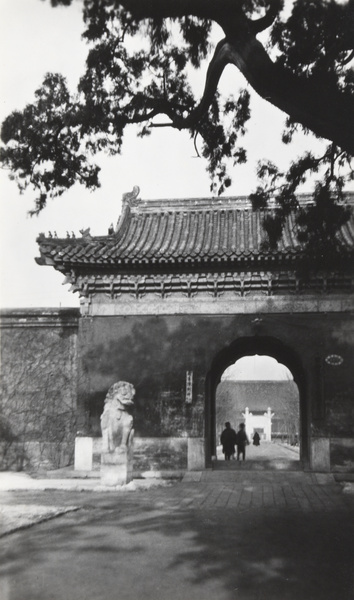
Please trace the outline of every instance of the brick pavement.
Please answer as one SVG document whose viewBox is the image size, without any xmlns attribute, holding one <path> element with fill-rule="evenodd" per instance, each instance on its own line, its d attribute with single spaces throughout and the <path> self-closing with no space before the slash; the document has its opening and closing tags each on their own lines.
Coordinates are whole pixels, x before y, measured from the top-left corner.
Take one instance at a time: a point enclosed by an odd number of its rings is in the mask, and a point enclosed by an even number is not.
<svg viewBox="0 0 354 600">
<path fill-rule="evenodd" d="M 183 503 L 190 507 L 207 509 L 212 508 L 231 508 L 242 511 L 254 509 L 293 509 L 305 512 L 314 511 L 326 511 L 336 509 L 353 509 L 354 501 L 353 496 L 343 494 L 342 484 L 336 483 L 331 475 L 296 472 L 274 472 L 258 473 L 253 471 L 231 472 L 204 471 L 186 474 L 181 485 L 184 493 Z"/>
<path fill-rule="evenodd" d="M 75 505 L 81 509 L 2 538 L 2 563 L 3 589 L 0 582 L 0 597 L 9 600 L 63 600 L 84 598 L 88 600 L 135 600 L 140 597 L 149 600 L 212 600 L 297 600 L 301 598 L 308 600 L 351 600 L 353 596 L 353 520 L 350 515 L 354 504 L 354 495 L 344 494 L 342 486 L 329 475 L 297 472 L 263 472 L 248 471 L 243 467 L 236 471 L 208 471 L 187 473 L 183 480 L 166 487 L 153 487 L 147 490 L 124 491 L 30 490 L 10 491 L 2 494 L 1 506 L 18 504 L 24 513 L 29 504 L 46 507 Z"/>
<path fill-rule="evenodd" d="M 43 521 L 51 517 L 51 510 L 55 508 L 60 515 L 66 507 L 75 507 L 87 510 L 108 505 L 126 507 L 131 503 L 169 511 L 186 510 L 201 512 L 222 510 L 242 513 L 247 511 L 278 514 L 282 512 L 313 513 L 345 512 L 354 510 L 354 494 L 343 494 L 343 484 L 336 482 L 333 475 L 286 471 L 249 471 L 243 468 L 235 469 L 231 465 L 230 470 L 209 470 L 198 472 L 187 472 L 181 482 L 174 482 L 169 485 L 154 485 L 149 489 L 110 491 L 105 490 L 95 491 L 89 486 L 83 490 L 53 489 L 21 489 L 0 493 L 0 516 L 8 522 L 6 527 L 0 528 L 7 532 L 18 528 L 9 525 L 12 520 L 16 523 L 16 508 L 22 521 L 26 515 L 29 524 L 41 522 L 36 516 L 39 509 L 43 512 Z M 31 509 L 36 509 L 34 515 L 32 520 Z"/>
</svg>

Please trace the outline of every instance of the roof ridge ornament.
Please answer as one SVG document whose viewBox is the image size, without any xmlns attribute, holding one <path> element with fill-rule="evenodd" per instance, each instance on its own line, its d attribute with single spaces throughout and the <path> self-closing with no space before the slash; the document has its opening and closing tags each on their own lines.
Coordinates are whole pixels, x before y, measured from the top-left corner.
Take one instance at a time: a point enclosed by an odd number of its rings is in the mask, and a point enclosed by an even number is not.
<svg viewBox="0 0 354 600">
<path fill-rule="evenodd" d="M 85 229 L 84 228 L 79 230 L 81 234 L 84 239 L 88 240 L 92 239 L 92 237 L 90 231 L 90 227 L 89 227 Z"/>
<path fill-rule="evenodd" d="M 141 199 L 137 199 L 140 192 L 140 190 L 139 186 L 134 186 L 132 192 L 128 192 L 123 194 L 122 196 L 122 200 L 124 204 L 128 204 L 128 206 L 132 208 L 137 206 L 141 203 Z"/>
</svg>

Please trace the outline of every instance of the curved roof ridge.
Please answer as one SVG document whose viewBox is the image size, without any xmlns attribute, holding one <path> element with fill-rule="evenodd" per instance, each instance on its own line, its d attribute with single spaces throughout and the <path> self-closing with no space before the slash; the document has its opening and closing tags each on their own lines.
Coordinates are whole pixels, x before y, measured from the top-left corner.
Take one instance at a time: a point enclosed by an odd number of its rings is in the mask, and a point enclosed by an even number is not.
<svg viewBox="0 0 354 600">
<path fill-rule="evenodd" d="M 301 255 L 303 248 L 298 239 L 299 227 L 296 222 L 294 211 L 288 216 L 281 240 L 274 251 L 264 247 L 265 233 L 261 225 L 265 215 L 272 212 L 273 208 L 254 212 L 244 208 L 229 198 L 212 203 L 212 199 L 158 201 L 161 207 L 159 211 L 157 201 L 139 201 L 134 197 L 130 203 L 123 202 L 122 216 L 115 231 L 105 236 L 92 236 L 85 230 L 82 238 L 58 238 L 41 234 L 37 240 L 40 247 L 42 264 L 55 264 L 62 269 L 85 265 L 91 268 L 96 264 L 110 266 L 137 264 L 153 266 L 160 262 L 170 261 L 180 264 L 194 262 L 210 263 L 223 262 L 248 264 L 251 270 L 256 262 L 272 266 L 276 261 L 293 262 L 296 257 Z M 345 250 L 353 255 L 354 247 L 354 210 L 351 210 L 351 221 L 343 225 L 338 235 L 344 246 Z"/>
<path fill-rule="evenodd" d="M 133 206 L 129 207 L 132 213 L 150 212 L 167 212 L 183 210 L 190 211 L 215 210 L 227 209 L 232 210 L 253 210 L 249 195 L 242 195 L 240 196 L 214 197 L 169 198 L 153 199 L 142 199 Z M 296 196 L 300 205 L 312 205 L 312 193 L 301 193 Z M 354 206 L 354 192 L 346 192 L 344 202 Z M 272 200 L 269 203 L 268 210 L 277 207 L 277 203 Z"/>
</svg>

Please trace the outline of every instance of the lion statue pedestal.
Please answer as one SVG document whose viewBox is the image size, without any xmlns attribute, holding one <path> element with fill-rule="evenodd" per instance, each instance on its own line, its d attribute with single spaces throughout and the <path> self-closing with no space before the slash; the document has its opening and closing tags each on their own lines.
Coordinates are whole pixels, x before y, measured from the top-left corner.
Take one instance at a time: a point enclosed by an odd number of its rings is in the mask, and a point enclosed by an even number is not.
<svg viewBox="0 0 354 600">
<path fill-rule="evenodd" d="M 131 383 L 120 381 L 111 386 L 106 396 L 104 410 L 101 416 L 102 444 L 101 465 L 101 484 L 107 486 L 116 486 L 126 484 L 133 480 L 133 439 L 134 435 L 133 424 L 133 417 L 127 410 L 134 405 L 133 400 L 136 391 Z"/>
</svg>

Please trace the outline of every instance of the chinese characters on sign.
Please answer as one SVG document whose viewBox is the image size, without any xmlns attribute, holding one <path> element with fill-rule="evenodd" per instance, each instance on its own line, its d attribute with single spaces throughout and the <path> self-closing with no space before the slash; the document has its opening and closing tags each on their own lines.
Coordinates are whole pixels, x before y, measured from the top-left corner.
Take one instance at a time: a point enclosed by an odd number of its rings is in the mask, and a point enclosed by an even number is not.
<svg viewBox="0 0 354 600">
<path fill-rule="evenodd" d="M 190 404 L 192 403 L 193 387 L 193 371 L 186 371 L 186 392 L 185 401 L 186 403 Z"/>
</svg>

